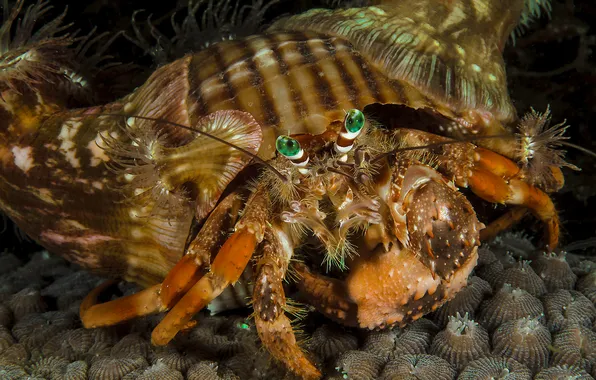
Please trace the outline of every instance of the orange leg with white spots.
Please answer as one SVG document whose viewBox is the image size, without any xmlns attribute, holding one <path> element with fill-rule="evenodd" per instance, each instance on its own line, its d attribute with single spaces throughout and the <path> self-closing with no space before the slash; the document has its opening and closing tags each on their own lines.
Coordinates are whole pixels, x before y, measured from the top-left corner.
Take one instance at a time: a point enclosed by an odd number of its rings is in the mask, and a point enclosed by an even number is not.
<svg viewBox="0 0 596 380">
<path fill-rule="evenodd" d="M 253 293 L 254 316 L 258 334 L 263 344 L 274 357 L 284 363 L 291 371 L 305 379 L 318 379 L 322 376 L 319 371 L 307 358 L 297 342 L 290 320 L 285 314 L 286 302 L 282 282 L 287 270 L 290 258 L 292 257 L 293 251 L 290 244 L 282 244 L 281 240 L 289 241 L 289 237 L 279 228 L 268 228 L 265 237 L 262 248 L 262 255 L 257 263 L 255 286 Z"/>
<path fill-rule="evenodd" d="M 443 174 L 452 179 L 459 187 L 468 187 L 477 195 L 489 202 L 520 206 L 529 210 L 541 221 L 545 224 L 545 244 L 550 251 L 558 246 L 560 224 L 558 214 L 550 197 L 545 191 L 554 191 L 562 187 L 564 180 L 560 167 L 549 167 L 544 170 L 550 170 L 549 174 L 552 181 L 548 188 L 544 191 L 528 183 L 523 175 L 519 166 L 513 161 L 508 158 L 487 149 L 482 148 L 470 143 L 458 142 L 439 136 L 427 132 L 405 129 L 394 132 L 407 146 L 412 147 L 433 144 L 448 144 L 431 147 L 430 151 L 437 155 L 437 161 Z M 509 227 L 523 217 L 521 210 L 505 214 L 482 235 L 488 237 L 496 235 L 499 231 Z"/>
<path fill-rule="evenodd" d="M 167 310 L 173 306 L 204 274 L 216 249 L 222 245 L 225 236 L 220 233 L 229 229 L 236 221 L 236 216 L 242 201 L 236 194 L 229 196 L 220 203 L 211 214 L 197 236 L 191 243 L 186 253 L 168 274 L 162 283 L 143 290 L 135 294 L 97 305 L 98 296 L 115 282 L 111 281 L 103 283 L 87 295 L 80 307 L 81 320 L 86 328 L 93 328 L 112 325 L 138 317 Z"/>
<path fill-rule="evenodd" d="M 545 224 L 545 238 L 547 249 L 552 250 L 558 246 L 560 224 L 558 214 L 550 197 L 543 191 L 518 178 L 519 168 L 510 160 L 500 155 L 482 148 L 476 148 L 476 158 L 471 174 L 467 179 L 470 189 L 477 195 L 490 202 L 522 206 L 528 209 L 540 220 Z M 512 219 L 521 215 L 517 213 L 509 215 Z M 500 222 L 506 227 L 507 223 Z"/>
</svg>

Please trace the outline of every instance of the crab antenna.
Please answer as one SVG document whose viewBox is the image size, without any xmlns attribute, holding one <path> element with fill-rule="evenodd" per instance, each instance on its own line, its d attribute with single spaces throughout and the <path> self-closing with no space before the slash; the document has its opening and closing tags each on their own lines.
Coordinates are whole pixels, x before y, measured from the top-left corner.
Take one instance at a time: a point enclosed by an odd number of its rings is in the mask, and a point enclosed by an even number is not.
<svg viewBox="0 0 596 380">
<path fill-rule="evenodd" d="M 159 118 L 148 117 L 137 115 L 130 115 L 103 113 L 101 115 L 116 117 L 124 117 L 125 119 L 130 118 L 134 118 L 142 120 L 151 121 L 157 123 L 168 124 L 190 131 L 197 133 L 233 148 L 243 153 L 264 165 L 269 169 L 284 182 L 287 182 L 287 178 L 283 175 L 270 164 L 255 154 L 230 142 L 213 135 L 207 132 L 196 129 L 186 125 Z"/>
<path fill-rule="evenodd" d="M 489 139 L 501 138 L 506 139 L 516 139 L 516 136 L 508 135 L 493 135 L 489 136 L 471 136 L 467 138 L 463 138 L 454 140 L 449 140 L 425 145 L 397 148 L 388 152 L 382 153 L 375 157 L 371 159 L 371 163 L 373 164 L 391 155 L 402 152 L 433 148 L 442 146 L 446 145 L 462 143 L 471 143 L 475 141 Z"/>
<path fill-rule="evenodd" d="M 298 141 L 286 135 L 280 135 L 276 141 L 276 150 L 281 154 L 287 158 L 293 165 L 297 167 L 301 174 L 308 174 L 309 171 L 307 167 L 310 158 L 307 152 L 303 150 Z"/>
<path fill-rule="evenodd" d="M 352 109 L 347 111 L 343 124 L 334 146 L 335 152 L 339 154 L 341 160 L 345 160 L 347 158 L 346 154 L 353 148 L 354 141 L 361 133 L 365 124 L 365 118 L 363 112 L 357 109 Z"/>
</svg>

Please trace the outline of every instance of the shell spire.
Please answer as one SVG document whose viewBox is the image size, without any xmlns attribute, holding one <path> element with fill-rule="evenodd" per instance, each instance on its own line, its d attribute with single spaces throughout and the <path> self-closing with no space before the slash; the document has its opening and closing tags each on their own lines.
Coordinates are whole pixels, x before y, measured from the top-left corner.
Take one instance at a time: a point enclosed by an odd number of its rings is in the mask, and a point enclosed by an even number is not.
<svg viewBox="0 0 596 380">
<path fill-rule="evenodd" d="M 460 126 L 475 133 L 502 134 L 505 126 L 518 118 L 508 93 L 502 50 L 512 32 L 518 23 L 525 5 L 524 0 L 489 0 L 455 1 L 427 0 L 419 1 L 397 0 L 381 0 L 368 7 L 339 9 L 316 9 L 278 21 L 271 26 L 269 30 L 305 31 L 318 32 L 348 40 L 368 63 L 384 72 L 390 80 L 403 82 L 420 90 L 422 94 L 436 102 L 438 113 L 445 115 L 451 110 L 458 114 Z"/>
</svg>

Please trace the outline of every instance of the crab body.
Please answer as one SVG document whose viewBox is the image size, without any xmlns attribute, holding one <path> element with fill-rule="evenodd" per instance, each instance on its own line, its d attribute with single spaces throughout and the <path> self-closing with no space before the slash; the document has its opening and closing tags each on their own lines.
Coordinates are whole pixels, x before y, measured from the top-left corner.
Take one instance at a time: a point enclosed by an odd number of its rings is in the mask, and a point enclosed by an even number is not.
<svg viewBox="0 0 596 380">
<path fill-rule="evenodd" d="M 0 206 L 26 233 L 48 249 L 97 272 L 145 285 L 143 292 L 104 304 L 95 304 L 104 287 L 99 287 L 81 304 L 81 316 L 86 327 L 105 326 L 152 312 L 169 311 L 153 333 L 153 343 L 166 344 L 180 331 L 192 325 L 191 317 L 239 279 L 247 266 L 255 274 L 253 296 L 256 326 L 266 348 L 298 375 L 314 379 L 321 375 L 297 344 L 287 315 L 282 281 L 290 270 L 297 272 L 299 288 L 320 312 L 345 324 L 367 328 L 401 326 L 440 306 L 463 286 L 475 264 L 482 224 L 456 186 L 467 187 L 489 201 L 524 206 L 545 222 L 549 247 L 554 248 L 558 240 L 558 217 L 550 199 L 523 167 L 481 144 L 518 161 L 520 149 L 490 140 L 454 144 L 449 138 L 414 129 L 383 130 L 365 122 L 361 112 L 373 105 L 390 107 L 379 118 L 402 128 L 410 116 L 429 115 L 432 127 L 451 136 L 511 133 L 507 124 L 516 118 L 506 91 L 500 50 L 522 8 L 520 4 L 507 8 L 480 1 L 471 2 L 480 12 L 471 12 L 460 2 L 426 2 L 410 13 L 405 2 L 394 1 L 367 8 L 310 12 L 277 22 L 263 34 L 235 41 L 223 41 L 157 69 L 141 87 L 118 101 L 99 106 L 87 106 L 92 98 L 68 52 L 69 39 L 41 35 L 17 48 L 6 45 L 0 81 L 2 120 L 0 126 Z M 310 237 L 319 242 L 319 251 L 305 253 L 304 264 L 293 261 L 294 255 Z M 551 190 L 562 184 L 559 167 L 549 167 Z M 433 27 L 417 19 L 445 17 L 452 21 Z M 422 155 L 404 151 L 427 145 Z M 1 32 L 5 37 L 19 9 Z M 248 178 L 254 185 L 236 185 L 240 178 Z M 482 25 L 482 35 L 468 32 Z"/>
</svg>

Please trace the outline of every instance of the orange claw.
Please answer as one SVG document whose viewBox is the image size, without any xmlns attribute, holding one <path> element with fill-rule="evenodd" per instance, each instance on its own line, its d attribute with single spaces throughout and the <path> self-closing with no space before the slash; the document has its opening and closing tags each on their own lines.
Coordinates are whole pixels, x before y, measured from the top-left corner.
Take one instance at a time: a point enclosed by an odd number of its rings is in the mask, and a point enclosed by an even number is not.
<svg viewBox="0 0 596 380">
<path fill-rule="evenodd" d="M 474 193 L 484 199 L 494 203 L 499 203 L 526 207 L 539 219 L 546 225 L 545 232 L 547 248 L 551 250 L 558 246 L 559 238 L 559 218 L 553 203 L 548 195 L 536 187 L 516 178 L 517 173 L 519 170 L 512 161 L 504 157 L 484 149 L 478 148 L 476 152 L 478 156 L 471 174 L 468 179 L 468 184 Z"/>
<path fill-rule="evenodd" d="M 152 343 L 156 345 L 166 345 L 181 330 L 185 328 L 195 314 L 206 306 L 224 290 L 228 285 L 237 281 L 251 258 L 257 244 L 257 239 L 254 233 L 245 229 L 241 229 L 233 234 L 222 246 L 211 266 L 210 271 L 197 282 L 176 304 L 154 330 L 152 334 Z"/>
</svg>

